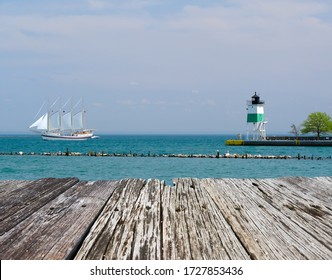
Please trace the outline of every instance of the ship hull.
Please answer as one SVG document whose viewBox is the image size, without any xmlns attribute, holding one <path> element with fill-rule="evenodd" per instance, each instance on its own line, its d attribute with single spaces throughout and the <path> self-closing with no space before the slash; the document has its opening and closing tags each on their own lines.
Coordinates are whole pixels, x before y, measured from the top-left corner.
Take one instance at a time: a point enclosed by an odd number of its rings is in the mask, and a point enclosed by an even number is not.
<svg viewBox="0 0 332 280">
<path fill-rule="evenodd" d="M 44 141 L 45 140 L 49 140 L 54 141 L 52 140 L 73 141 L 82 141 L 90 139 L 94 137 L 93 134 L 94 133 L 86 133 L 74 135 L 69 135 L 51 134 L 45 133 L 41 135 Z"/>
</svg>

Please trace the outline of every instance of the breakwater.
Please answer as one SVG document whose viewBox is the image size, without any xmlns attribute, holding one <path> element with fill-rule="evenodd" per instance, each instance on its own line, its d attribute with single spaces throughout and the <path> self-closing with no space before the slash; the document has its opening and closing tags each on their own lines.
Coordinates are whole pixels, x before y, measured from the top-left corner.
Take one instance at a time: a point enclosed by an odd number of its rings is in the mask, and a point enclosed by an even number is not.
<svg viewBox="0 0 332 280">
<path fill-rule="evenodd" d="M 328 139 L 329 140 L 309 140 L 280 138 L 268 138 L 265 140 L 250 140 L 232 139 L 226 140 L 225 144 L 228 146 L 310 146 L 318 146 L 322 147 L 327 146 L 332 146 L 332 140 Z"/>
<path fill-rule="evenodd" d="M 34 152 L 25 152 L 21 151 L 15 152 L 0 152 L 0 156 L 63 156 L 102 157 L 140 157 L 163 158 L 223 158 L 246 159 L 284 159 L 323 160 L 331 160 L 332 156 L 325 156 L 303 155 L 299 154 L 293 155 L 271 155 L 251 154 L 247 153 L 243 154 L 233 153 L 226 153 L 222 154 L 218 151 L 214 154 L 185 154 L 181 153 L 177 154 L 173 153 L 168 154 L 146 153 L 131 153 L 133 152 L 125 153 L 112 153 L 101 151 L 102 152 L 90 151 L 85 153 L 77 152 L 73 152 L 66 150 L 67 151 L 49 152 L 42 152 L 38 153 Z"/>
</svg>

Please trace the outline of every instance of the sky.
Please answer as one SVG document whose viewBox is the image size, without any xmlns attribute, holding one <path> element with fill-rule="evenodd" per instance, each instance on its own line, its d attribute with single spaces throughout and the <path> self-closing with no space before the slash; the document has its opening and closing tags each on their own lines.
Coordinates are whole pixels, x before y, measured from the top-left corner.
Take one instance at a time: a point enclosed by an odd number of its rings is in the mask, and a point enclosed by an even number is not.
<svg viewBox="0 0 332 280">
<path fill-rule="evenodd" d="M 268 122 L 266 129 L 268 134 L 289 132 L 292 124 L 300 125 L 311 112 L 320 111 L 332 115 L 332 1 L 328 0 L 197 0 L 191 1 L 167 0 L 30 0 L 0 0 L 0 133 L 27 132 L 42 104 L 49 99 L 78 100 L 83 96 L 87 115 L 87 124 L 98 132 L 115 134 L 124 133 L 208 133 L 219 134 L 246 133 L 246 103 L 256 91 L 265 102 L 265 115 Z"/>
</svg>

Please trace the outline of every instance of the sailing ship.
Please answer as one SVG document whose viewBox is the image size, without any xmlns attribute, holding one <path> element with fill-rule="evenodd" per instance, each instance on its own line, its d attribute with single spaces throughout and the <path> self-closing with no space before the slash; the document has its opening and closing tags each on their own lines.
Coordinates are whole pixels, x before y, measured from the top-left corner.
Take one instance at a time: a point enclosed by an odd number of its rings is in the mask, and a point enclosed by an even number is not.
<svg viewBox="0 0 332 280">
<path fill-rule="evenodd" d="M 48 101 L 48 107 L 47 111 L 32 124 L 31 124 L 29 128 L 30 130 L 41 134 L 42 138 L 45 140 L 86 140 L 92 138 L 96 138 L 93 133 L 93 129 L 85 129 L 85 112 L 83 105 L 83 99 L 80 99 L 76 105 L 74 106 L 71 105 L 69 109 L 66 109 L 67 105 L 71 100 L 69 100 L 63 105 L 61 104 L 61 100 L 58 99 L 50 106 Z M 45 102 L 37 114 L 38 115 L 44 106 Z"/>
</svg>

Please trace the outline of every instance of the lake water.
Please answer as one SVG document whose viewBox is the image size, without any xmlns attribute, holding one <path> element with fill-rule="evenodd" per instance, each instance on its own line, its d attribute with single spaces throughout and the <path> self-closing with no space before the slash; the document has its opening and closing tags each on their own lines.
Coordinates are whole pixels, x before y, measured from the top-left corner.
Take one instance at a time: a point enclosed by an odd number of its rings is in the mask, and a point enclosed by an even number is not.
<svg viewBox="0 0 332 280">
<path fill-rule="evenodd" d="M 85 141 L 43 141 L 39 135 L 0 135 L 0 154 L 24 152 L 24 154 L 49 152 L 54 153 L 67 151 L 84 153 L 95 152 L 102 152 L 112 154 L 123 154 L 134 153 L 147 155 L 143 157 L 96 157 L 80 156 L 76 157 L 32 155 L 0 155 L 0 180 L 19 179 L 36 179 L 44 177 L 77 177 L 82 180 L 89 180 L 133 178 L 155 178 L 165 180 L 170 185 L 173 178 L 186 177 L 205 178 L 209 177 L 218 178 L 271 178 L 289 176 L 332 176 L 332 147 L 295 147 L 233 146 L 225 146 L 225 140 L 235 136 L 229 135 L 101 135 L 99 139 L 93 139 Z M 221 158 L 187 158 L 157 157 L 161 154 L 202 154 L 215 155 L 218 149 L 221 155 L 228 152 L 232 154 L 275 155 L 305 156 L 309 158 L 313 156 L 314 160 L 308 159 L 304 160 L 290 159 L 243 159 Z M 316 160 L 319 156 L 323 160 Z"/>
</svg>

